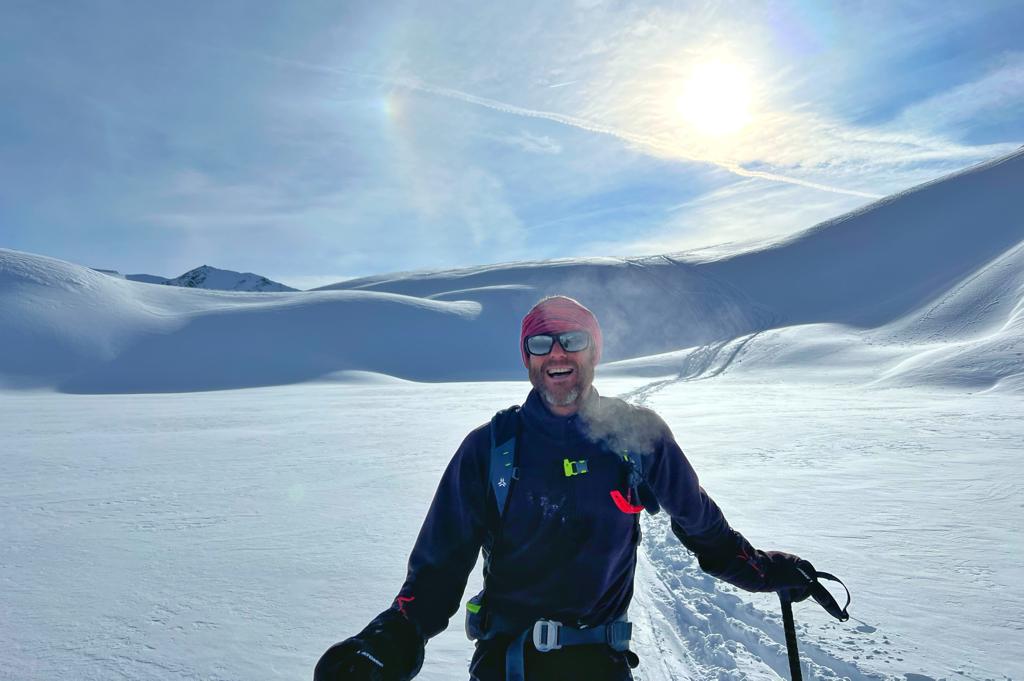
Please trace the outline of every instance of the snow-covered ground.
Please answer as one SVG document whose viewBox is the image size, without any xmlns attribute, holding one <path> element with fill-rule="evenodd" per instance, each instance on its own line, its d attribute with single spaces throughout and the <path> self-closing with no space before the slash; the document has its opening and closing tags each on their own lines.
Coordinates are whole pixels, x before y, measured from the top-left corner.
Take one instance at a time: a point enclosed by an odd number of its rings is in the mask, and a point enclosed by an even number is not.
<svg viewBox="0 0 1024 681">
<path fill-rule="evenodd" d="M 732 523 L 760 547 L 793 551 L 845 579 L 854 594 L 851 622 L 839 625 L 812 604 L 797 605 L 807 678 L 1024 681 L 1023 475 L 1018 461 L 1024 446 L 1024 150 L 832 220 L 782 243 L 734 254 L 566 260 L 374 277 L 307 292 L 222 292 L 143 284 L 39 255 L 0 250 L 0 679 L 307 679 L 320 652 L 389 605 L 403 579 L 406 558 L 441 472 L 466 431 L 527 394 L 517 343 L 520 318 L 536 299 L 553 292 L 574 295 L 598 313 L 607 343 L 598 389 L 654 408 L 665 418 Z M 788 676 L 775 600 L 726 588 L 702 574 L 657 516 L 647 522 L 633 609 L 642 680 L 775 679 Z M 429 644 L 424 679 L 464 678 L 470 649 L 459 622 Z"/>
<path fill-rule="evenodd" d="M 45 393 L 0 393 L 0 431 L 5 435 L 0 467 L 0 580 L 4 592 L 0 639 L 0 679 L 309 679 L 314 661 L 330 643 L 353 633 L 390 602 L 404 577 L 404 564 L 438 478 L 464 433 L 526 394 L 526 382 L 422 384 L 367 377 L 363 381 L 188 394 L 82 396 Z M 665 417 L 729 520 L 758 546 L 794 551 L 844 578 L 854 594 L 850 623 L 836 623 L 812 603 L 795 607 L 808 679 L 1024 679 L 1020 650 L 1024 640 L 1021 502 L 1024 398 L 1014 394 L 963 395 L 932 391 L 732 380 L 601 379 L 599 389 L 650 405 Z M 632 615 L 637 625 L 638 679 L 788 679 L 782 631 L 774 597 L 737 592 L 703 575 L 658 517 L 648 518 Z M 422 678 L 438 681 L 464 677 L 471 647 L 458 621 L 430 643 Z"/>
</svg>

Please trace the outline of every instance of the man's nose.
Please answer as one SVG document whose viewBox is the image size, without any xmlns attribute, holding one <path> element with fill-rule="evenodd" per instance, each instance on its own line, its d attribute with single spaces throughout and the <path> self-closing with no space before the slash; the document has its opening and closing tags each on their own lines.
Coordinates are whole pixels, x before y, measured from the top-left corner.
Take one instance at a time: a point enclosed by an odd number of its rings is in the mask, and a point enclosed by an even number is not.
<svg viewBox="0 0 1024 681">
<path fill-rule="evenodd" d="M 551 354 L 553 358 L 563 358 L 567 356 L 566 352 L 556 338 L 553 344 L 550 354 Z"/>
</svg>

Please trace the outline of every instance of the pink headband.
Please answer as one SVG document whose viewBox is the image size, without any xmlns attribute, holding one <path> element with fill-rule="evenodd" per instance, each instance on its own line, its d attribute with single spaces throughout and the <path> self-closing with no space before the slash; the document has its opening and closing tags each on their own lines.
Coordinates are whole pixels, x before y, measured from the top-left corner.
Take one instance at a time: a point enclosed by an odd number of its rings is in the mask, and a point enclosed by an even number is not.
<svg viewBox="0 0 1024 681">
<path fill-rule="evenodd" d="M 544 299 L 537 303 L 522 320 L 520 344 L 524 365 L 529 366 L 529 358 L 525 348 L 525 338 L 534 335 L 548 333 L 558 333 L 575 330 L 585 330 L 591 335 L 594 352 L 594 365 L 600 362 L 603 341 L 601 330 L 596 318 L 591 311 L 574 299 L 564 296 L 553 296 Z"/>
</svg>

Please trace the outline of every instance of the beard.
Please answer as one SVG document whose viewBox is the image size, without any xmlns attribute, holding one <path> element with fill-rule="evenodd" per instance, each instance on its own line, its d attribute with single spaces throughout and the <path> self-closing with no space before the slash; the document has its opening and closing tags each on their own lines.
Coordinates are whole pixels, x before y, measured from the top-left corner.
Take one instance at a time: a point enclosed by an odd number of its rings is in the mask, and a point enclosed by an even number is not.
<svg viewBox="0 0 1024 681">
<path fill-rule="evenodd" d="M 554 382 L 549 379 L 547 372 L 548 368 L 557 362 L 545 362 L 537 366 L 531 365 L 529 372 L 529 378 L 531 383 L 550 406 L 565 407 L 578 403 L 588 392 L 592 384 L 594 375 L 594 368 L 591 362 L 581 362 L 560 360 L 556 363 L 561 366 L 571 366 L 573 371 L 571 380 Z"/>
<path fill-rule="evenodd" d="M 544 400 L 553 406 L 568 406 L 574 404 L 579 398 L 580 394 L 580 390 L 579 386 L 573 386 L 567 391 L 555 392 L 542 386 L 539 390 Z"/>
</svg>

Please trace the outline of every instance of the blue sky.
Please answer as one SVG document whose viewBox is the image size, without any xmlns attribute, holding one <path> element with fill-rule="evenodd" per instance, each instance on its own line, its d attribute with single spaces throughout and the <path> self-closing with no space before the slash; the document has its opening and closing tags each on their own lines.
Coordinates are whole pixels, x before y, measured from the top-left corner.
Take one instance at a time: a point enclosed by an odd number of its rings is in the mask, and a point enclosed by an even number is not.
<svg viewBox="0 0 1024 681">
<path fill-rule="evenodd" d="M 398 2 L 4 2 L 0 13 L 0 245 L 124 272 L 174 276 L 201 264 L 258 273 L 303 288 L 372 273 L 561 257 L 654 254 L 780 238 L 896 191 L 1016 149 L 1024 142 L 1024 5 L 1018 1 L 948 2 L 568 2 L 560 3 Z"/>
</svg>

